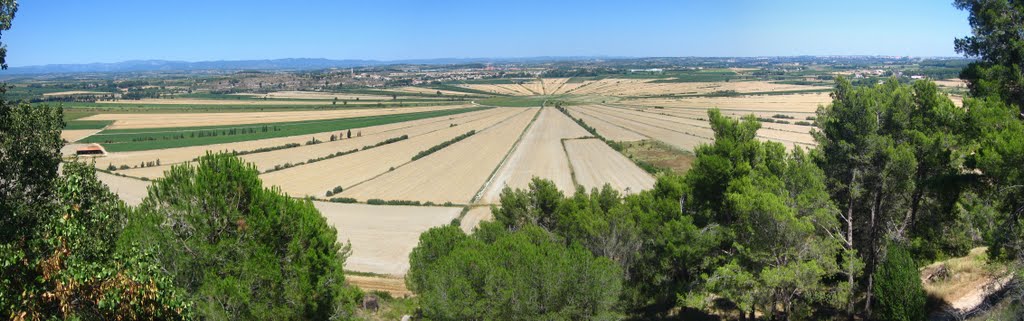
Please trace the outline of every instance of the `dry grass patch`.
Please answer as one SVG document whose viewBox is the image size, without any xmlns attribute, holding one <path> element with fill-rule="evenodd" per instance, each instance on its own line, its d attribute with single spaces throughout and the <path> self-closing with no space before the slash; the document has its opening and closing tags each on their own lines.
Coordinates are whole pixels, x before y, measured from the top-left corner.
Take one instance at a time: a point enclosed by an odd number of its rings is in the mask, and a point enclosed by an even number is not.
<svg viewBox="0 0 1024 321">
<path fill-rule="evenodd" d="M 921 279 L 925 290 L 928 295 L 959 311 L 969 311 L 982 303 L 986 297 L 1007 283 L 1010 277 L 1005 266 L 990 264 L 987 260 L 986 247 L 979 247 L 970 251 L 967 256 L 934 263 L 921 269 Z"/>
<path fill-rule="evenodd" d="M 657 140 L 643 140 L 643 141 L 623 143 L 624 150 L 623 153 L 628 157 L 642 163 L 645 163 L 659 169 L 667 169 L 674 173 L 682 175 L 686 173 L 692 166 L 696 156 L 691 152 L 678 149 Z"/>
</svg>

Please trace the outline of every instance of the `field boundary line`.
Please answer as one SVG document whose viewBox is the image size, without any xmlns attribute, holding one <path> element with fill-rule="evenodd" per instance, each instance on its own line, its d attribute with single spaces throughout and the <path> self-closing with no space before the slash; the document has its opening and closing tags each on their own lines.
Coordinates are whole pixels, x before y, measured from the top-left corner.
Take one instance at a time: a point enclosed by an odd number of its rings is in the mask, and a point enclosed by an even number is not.
<svg viewBox="0 0 1024 321">
<path fill-rule="evenodd" d="M 566 141 L 570 140 L 590 138 L 597 138 L 595 137 L 579 137 L 575 138 L 564 138 L 560 139 L 560 143 L 562 147 L 563 152 L 570 171 L 570 176 L 574 186 L 574 188 L 578 188 L 583 185 L 578 183 L 574 167 L 572 163 L 571 158 L 567 150 Z"/>
<path fill-rule="evenodd" d="M 507 161 L 514 151 L 518 149 L 524 136 L 533 126 L 536 120 L 544 107 L 540 107 L 536 112 L 534 116 L 529 123 L 520 134 L 516 141 L 499 163 L 492 171 L 485 182 L 478 190 L 471 199 L 469 203 L 472 204 L 476 203 L 488 186 L 492 183 L 496 173 Z"/>
</svg>

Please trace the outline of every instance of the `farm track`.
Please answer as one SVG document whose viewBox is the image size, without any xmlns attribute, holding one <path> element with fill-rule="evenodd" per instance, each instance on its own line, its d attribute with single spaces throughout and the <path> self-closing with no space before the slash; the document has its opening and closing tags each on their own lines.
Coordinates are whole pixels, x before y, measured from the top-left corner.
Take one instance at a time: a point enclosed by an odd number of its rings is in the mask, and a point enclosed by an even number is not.
<svg viewBox="0 0 1024 321">
<path fill-rule="evenodd" d="M 346 274 L 345 278 L 348 283 L 361 289 L 366 292 L 373 291 L 379 291 L 386 292 L 394 297 L 399 298 L 414 295 L 406 286 L 404 278 L 388 276 L 370 276 L 351 274 Z"/>
</svg>

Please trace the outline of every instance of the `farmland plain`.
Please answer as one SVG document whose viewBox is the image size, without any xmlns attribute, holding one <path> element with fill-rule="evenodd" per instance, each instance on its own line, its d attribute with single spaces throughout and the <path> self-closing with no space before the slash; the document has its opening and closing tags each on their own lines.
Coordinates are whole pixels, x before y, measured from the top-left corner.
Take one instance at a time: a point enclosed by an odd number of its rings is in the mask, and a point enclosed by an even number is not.
<svg viewBox="0 0 1024 321">
<path fill-rule="evenodd" d="M 636 193 L 652 187 L 660 173 L 643 169 L 622 148 L 629 145 L 632 152 L 659 153 L 659 163 L 688 165 L 691 159 L 674 159 L 712 141 L 714 134 L 707 122 L 707 109 L 718 108 L 730 118 L 752 114 L 763 121 L 757 138 L 795 146 L 813 146 L 809 130 L 817 106 L 828 102 L 827 86 L 754 81 L 717 81 L 724 76 L 716 72 L 700 74 L 690 81 L 672 77 L 650 78 L 551 77 L 514 79 L 356 90 L 340 93 L 283 90 L 257 93 L 187 95 L 173 99 L 149 99 L 99 104 L 74 112 L 63 135 L 70 141 L 97 142 L 108 148 L 109 154 L 94 158 L 95 167 L 128 177 L 99 173 L 102 180 L 133 205 L 141 201 L 149 182 L 135 178 L 158 179 L 172 166 L 186 164 L 207 152 L 233 152 L 256 167 L 266 187 L 276 186 L 292 197 L 308 198 L 339 231 L 339 241 L 351 242 L 353 251 L 345 269 L 387 276 L 364 276 L 355 282 L 369 288 L 408 294 L 396 279 L 408 271 L 408 255 L 424 230 L 460 219 L 460 228 L 469 233 L 481 222 L 492 219 L 491 206 L 500 206 L 499 197 L 504 188 L 526 188 L 533 177 L 549 179 L 565 194 L 607 186 L 624 193 Z M 193 132 L 260 130 L 266 125 L 269 132 L 192 137 Z M 411 104 L 403 107 L 371 107 L 384 102 Z M 420 206 L 374 205 L 391 201 L 416 204 Z M 171 140 L 165 136 L 190 136 Z"/>
</svg>

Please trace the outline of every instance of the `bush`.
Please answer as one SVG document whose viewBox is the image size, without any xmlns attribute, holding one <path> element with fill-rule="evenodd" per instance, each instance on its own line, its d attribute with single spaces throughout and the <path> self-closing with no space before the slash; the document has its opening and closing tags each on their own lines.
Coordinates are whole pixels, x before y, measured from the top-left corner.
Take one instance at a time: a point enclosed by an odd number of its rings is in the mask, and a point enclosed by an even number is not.
<svg viewBox="0 0 1024 321">
<path fill-rule="evenodd" d="M 337 197 L 335 198 L 330 198 L 329 200 L 330 202 L 339 203 L 355 203 L 359 202 L 356 199 L 347 197 Z"/>
<path fill-rule="evenodd" d="M 475 134 L 476 132 L 475 130 L 471 130 L 464 134 L 458 136 L 452 139 L 432 147 L 426 150 L 422 151 L 418 153 L 412 157 L 412 161 L 414 161 L 431 154 L 446 147 L 458 142 Z"/>
<path fill-rule="evenodd" d="M 879 320 L 900 321 L 914 321 L 925 320 L 926 312 L 926 295 L 922 286 L 918 270 L 908 250 L 902 245 L 893 244 L 887 247 L 887 257 L 878 270 L 874 273 L 874 287 L 875 297 L 878 303 L 878 312 L 877 316 Z"/>
<path fill-rule="evenodd" d="M 368 199 L 365 203 L 372 205 L 393 205 L 416 206 L 420 206 L 423 204 L 419 201 L 399 200 L 392 200 L 372 199 Z"/>
</svg>

